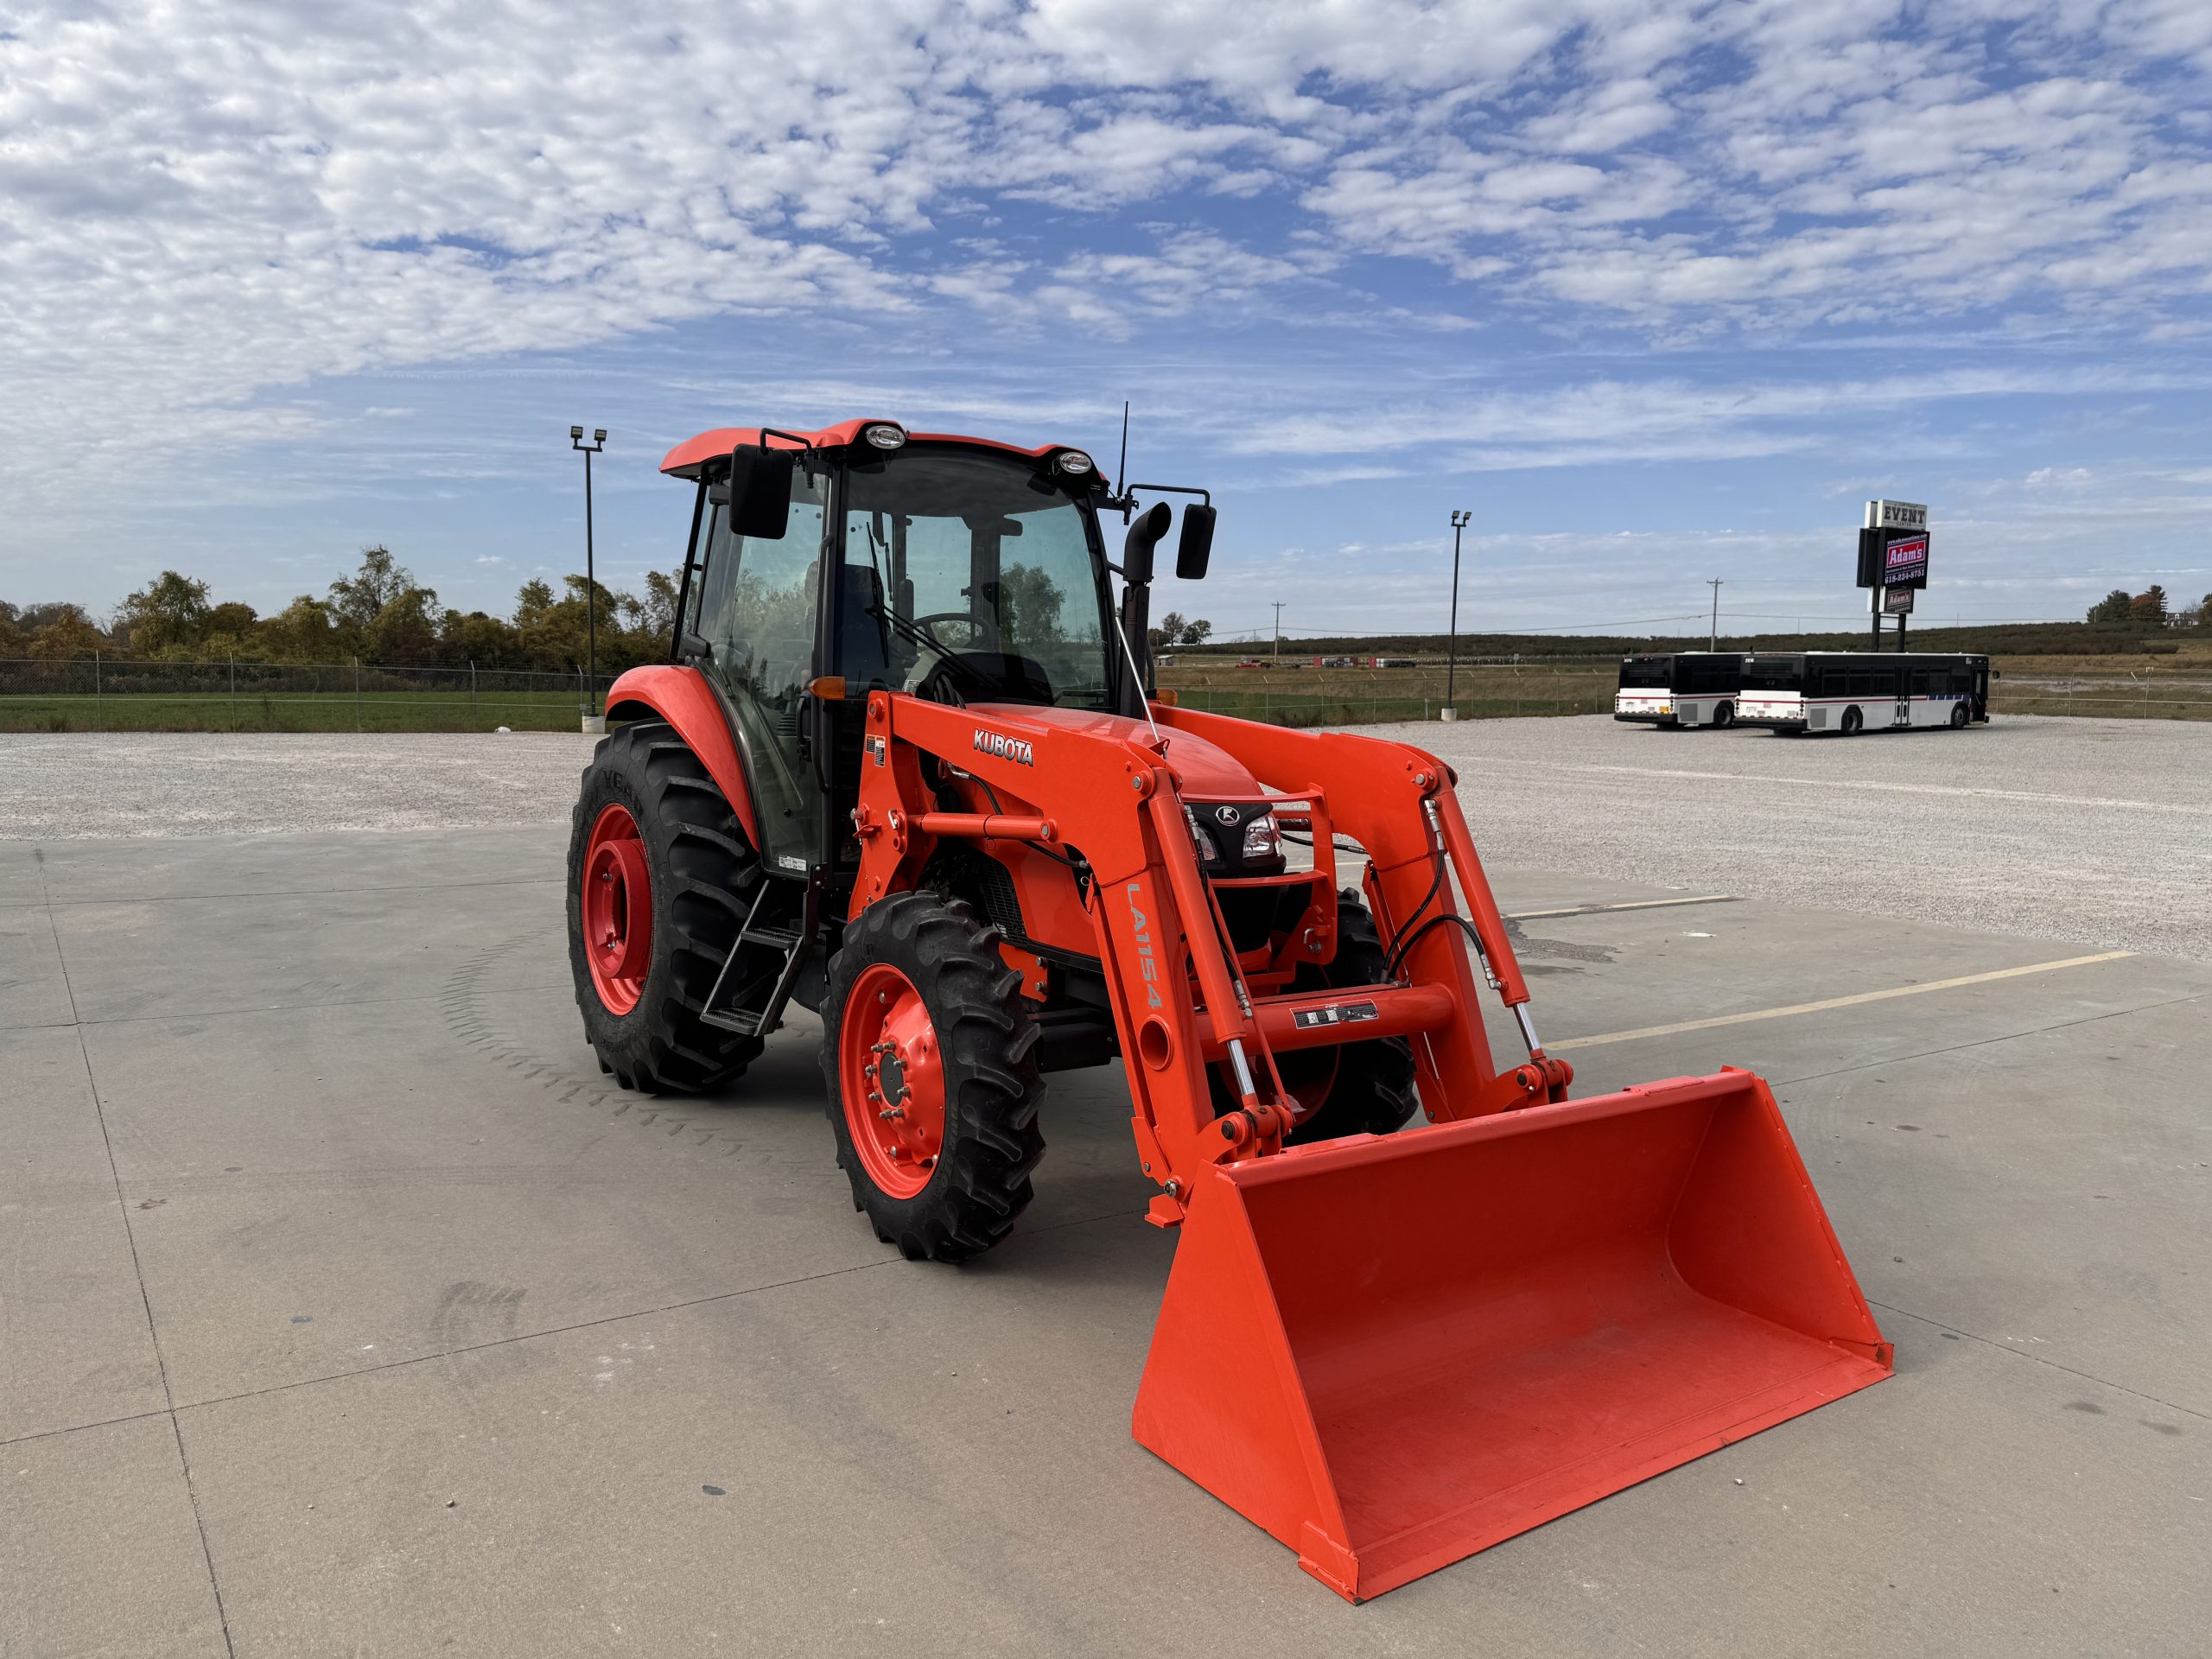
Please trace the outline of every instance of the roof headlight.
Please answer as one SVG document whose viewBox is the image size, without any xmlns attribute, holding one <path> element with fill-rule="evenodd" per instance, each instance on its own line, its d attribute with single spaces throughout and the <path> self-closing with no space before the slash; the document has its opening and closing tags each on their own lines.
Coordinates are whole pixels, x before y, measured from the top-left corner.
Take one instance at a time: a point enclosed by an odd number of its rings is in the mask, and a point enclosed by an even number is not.
<svg viewBox="0 0 2212 1659">
<path fill-rule="evenodd" d="M 896 450 L 907 442 L 906 431 L 893 423 L 874 423 L 862 428 L 861 436 L 869 445 L 881 450 Z"/>
<path fill-rule="evenodd" d="M 1094 463 L 1087 454 L 1070 449 L 1059 451 L 1055 457 L 1056 465 L 1060 471 L 1071 475 L 1080 476 L 1090 474 L 1094 469 Z"/>
</svg>

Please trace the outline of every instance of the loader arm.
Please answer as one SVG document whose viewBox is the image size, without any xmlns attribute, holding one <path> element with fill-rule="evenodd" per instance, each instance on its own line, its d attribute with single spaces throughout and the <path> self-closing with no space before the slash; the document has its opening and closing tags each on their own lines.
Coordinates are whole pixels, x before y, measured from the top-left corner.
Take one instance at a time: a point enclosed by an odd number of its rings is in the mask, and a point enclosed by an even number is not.
<svg viewBox="0 0 2212 1659">
<path fill-rule="evenodd" d="M 1314 892 L 1294 949 L 1324 956 L 1334 950 L 1334 835 L 1346 833 L 1370 854 L 1368 890 L 1386 938 L 1402 944 L 1402 960 L 1387 984 L 1256 995 L 1227 938 L 1226 927 L 1187 830 L 1173 736 L 1119 721 L 1104 732 L 1073 730 L 1005 704 L 963 709 L 880 690 L 869 695 L 855 828 L 862 848 L 854 909 L 913 887 L 942 840 L 1024 843 L 1068 862 L 1090 918 L 1127 1067 L 1140 1164 L 1164 1192 L 1152 1215 L 1162 1225 L 1181 1221 L 1198 1171 L 1281 1151 L 1283 1135 L 1319 1105 L 1286 1090 L 1274 1062 L 1274 1051 L 1399 1034 L 1414 1039 L 1423 1102 L 1432 1120 L 1470 1117 L 1562 1096 L 1569 1071 L 1541 1055 L 1501 1076 L 1488 1055 L 1466 945 L 1471 938 L 1507 996 L 1528 995 L 1440 764 L 1408 746 L 1288 734 L 1222 721 L 1205 737 L 1279 787 L 1256 796 L 1313 827 L 1317 868 L 1304 877 Z M 943 812 L 922 767 L 925 755 L 988 784 L 996 811 Z M 1236 1105 L 1218 1106 L 1206 1068 L 1226 1065 Z M 1460 918 L 1446 873 L 1456 873 L 1476 915 Z"/>
</svg>

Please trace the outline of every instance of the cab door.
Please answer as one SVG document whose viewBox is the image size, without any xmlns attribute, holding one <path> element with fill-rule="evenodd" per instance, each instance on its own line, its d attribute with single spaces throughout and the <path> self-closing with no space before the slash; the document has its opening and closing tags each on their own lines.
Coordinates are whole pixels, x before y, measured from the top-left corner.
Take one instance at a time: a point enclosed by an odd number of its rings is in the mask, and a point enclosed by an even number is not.
<svg viewBox="0 0 2212 1659">
<path fill-rule="evenodd" d="M 801 463 L 795 469 L 785 536 L 774 540 L 730 534 L 727 505 L 714 504 L 701 535 L 705 545 L 704 569 L 696 580 L 690 627 L 713 648 L 704 669 L 728 700 L 764 843 L 760 851 L 769 868 L 785 874 L 804 874 L 819 857 L 825 805 L 811 757 L 812 699 L 808 688 L 817 673 L 828 474 Z"/>
</svg>

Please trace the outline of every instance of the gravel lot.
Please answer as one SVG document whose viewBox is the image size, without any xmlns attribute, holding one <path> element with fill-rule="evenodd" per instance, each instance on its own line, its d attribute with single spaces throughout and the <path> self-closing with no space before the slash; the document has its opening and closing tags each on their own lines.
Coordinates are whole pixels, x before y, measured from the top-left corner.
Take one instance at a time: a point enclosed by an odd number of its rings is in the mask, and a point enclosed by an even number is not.
<svg viewBox="0 0 2212 1659">
<path fill-rule="evenodd" d="M 516 824 L 567 816 L 594 741 L 575 734 L 0 734 L 0 838 L 44 840 L 368 830 L 416 830 Z"/>
<path fill-rule="evenodd" d="M 1421 745 L 1447 759 L 1461 774 L 1460 795 L 1485 858 L 1496 863 L 1637 880 L 2212 961 L 2212 724 L 2014 716 L 1967 730 L 1796 740 L 1751 730 L 1668 732 L 1592 717 L 1367 728 Z"/>
<path fill-rule="evenodd" d="M 1362 728 L 1423 745 L 1452 761 L 1484 857 L 1497 864 L 1639 880 L 2212 961 L 2212 724 L 2014 717 L 1973 730 L 1797 741 L 1749 731 L 1672 733 L 1620 725 L 1603 716 Z M 0 838 L 37 839 L 512 825 L 565 817 L 591 740 L 563 734 L 454 735 L 0 735 Z"/>
</svg>

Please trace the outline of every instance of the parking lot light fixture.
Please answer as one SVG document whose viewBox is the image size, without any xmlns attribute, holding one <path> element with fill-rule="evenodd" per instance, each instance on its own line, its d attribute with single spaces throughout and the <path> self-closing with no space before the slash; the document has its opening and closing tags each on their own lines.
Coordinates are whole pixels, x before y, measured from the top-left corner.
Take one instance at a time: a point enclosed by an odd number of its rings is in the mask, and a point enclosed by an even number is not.
<svg viewBox="0 0 2212 1659">
<path fill-rule="evenodd" d="M 606 429 L 594 429 L 590 443 L 584 441 L 584 428 L 575 424 L 569 429 L 573 449 L 583 454 L 587 539 L 587 677 L 582 713 L 587 721 L 594 716 L 599 699 L 595 668 L 595 563 L 594 559 L 591 466 L 593 454 L 601 451 L 607 436 Z"/>
<path fill-rule="evenodd" d="M 1454 531 L 1453 551 L 1453 570 L 1447 652 L 1447 686 L 1445 704 L 1447 708 L 1453 706 L 1456 669 L 1456 620 L 1460 566 L 1461 537 L 1464 530 L 1471 521 L 1471 511 L 1454 510 L 1451 516 L 1451 524 Z"/>
</svg>

